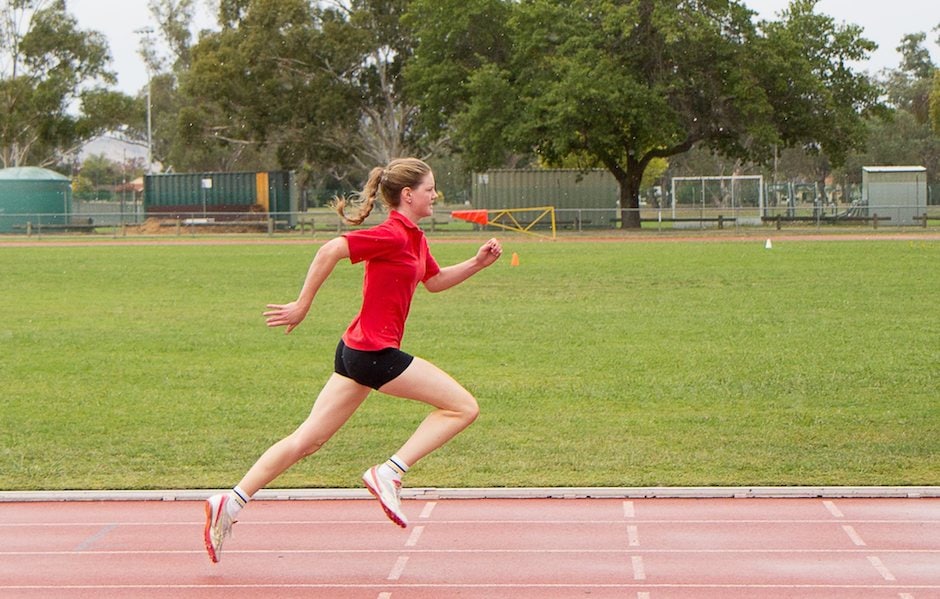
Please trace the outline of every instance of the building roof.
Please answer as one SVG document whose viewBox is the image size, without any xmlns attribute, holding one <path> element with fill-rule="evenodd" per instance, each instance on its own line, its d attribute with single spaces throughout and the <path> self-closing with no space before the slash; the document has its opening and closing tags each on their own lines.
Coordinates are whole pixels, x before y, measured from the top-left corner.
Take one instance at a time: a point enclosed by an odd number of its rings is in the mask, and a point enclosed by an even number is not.
<svg viewBox="0 0 940 599">
<path fill-rule="evenodd" d="M 873 172 L 891 173 L 908 172 L 925 172 L 926 168 L 922 166 L 864 166 L 862 171 Z"/>
<path fill-rule="evenodd" d="M 69 181 L 69 178 L 57 172 L 38 167 L 11 167 L 13 168 L 0 169 L 0 180 L 56 180 Z"/>
</svg>

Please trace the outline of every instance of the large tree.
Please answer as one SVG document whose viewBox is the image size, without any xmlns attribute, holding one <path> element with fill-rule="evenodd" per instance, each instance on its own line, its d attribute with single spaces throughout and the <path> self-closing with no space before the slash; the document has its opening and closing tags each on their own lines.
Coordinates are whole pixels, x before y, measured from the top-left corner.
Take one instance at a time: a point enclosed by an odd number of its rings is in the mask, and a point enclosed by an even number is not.
<svg viewBox="0 0 940 599">
<path fill-rule="evenodd" d="M 181 126 L 191 140 L 237 147 L 249 145 L 274 148 L 280 166 L 308 171 L 328 172 L 337 179 L 353 179 L 373 166 L 404 154 L 425 154 L 430 151 L 417 129 L 415 108 L 407 101 L 401 82 L 401 69 L 411 52 L 410 32 L 399 24 L 407 0 L 357 0 L 325 2 L 306 0 L 224 0 L 220 5 L 221 31 L 204 36 L 192 50 L 192 69 L 182 81 L 185 94 L 201 99 L 180 112 Z"/>
<path fill-rule="evenodd" d="M 682 154 L 698 144 L 729 156 L 762 161 L 772 156 L 774 146 L 800 146 L 826 153 L 837 162 L 848 149 L 863 142 L 864 127 L 860 115 L 877 103 L 877 90 L 865 77 L 852 72 L 847 63 L 864 58 L 875 45 L 861 38 L 858 27 L 837 25 L 831 18 L 814 13 L 814 0 L 795 0 L 777 21 L 754 24 L 754 13 L 735 0 L 467 0 L 414 0 L 412 16 L 419 42 L 409 75 L 429 90 L 448 89 L 450 93 L 427 93 L 422 109 L 429 115 L 441 114 L 441 134 L 450 135 L 473 167 L 482 168 L 500 164 L 512 152 L 533 152 L 553 164 L 576 152 L 607 168 L 619 182 L 623 226 L 639 227 L 639 192 L 643 174 L 652 160 Z M 461 16 L 480 11 L 497 16 L 487 37 L 498 40 L 478 51 L 476 44 L 461 45 L 473 23 Z M 443 13 L 440 4 L 447 4 L 454 13 Z"/>
<path fill-rule="evenodd" d="M 126 121 L 134 108 L 132 98 L 105 88 L 105 84 L 114 84 L 114 76 L 107 68 L 110 59 L 108 47 L 102 34 L 80 29 L 74 17 L 67 13 L 64 0 L 18 0 L 4 2 L 0 9 L 0 163 L 4 168 L 29 164 L 44 166 L 55 164 L 63 154 L 104 131 Z"/>
</svg>

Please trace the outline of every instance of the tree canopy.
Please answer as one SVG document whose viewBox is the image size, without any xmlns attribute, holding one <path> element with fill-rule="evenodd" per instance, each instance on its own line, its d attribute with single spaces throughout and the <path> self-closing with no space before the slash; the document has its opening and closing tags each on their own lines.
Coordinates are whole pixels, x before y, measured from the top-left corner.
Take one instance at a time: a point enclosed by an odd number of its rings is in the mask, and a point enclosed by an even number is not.
<svg viewBox="0 0 940 599">
<path fill-rule="evenodd" d="M 124 121 L 134 108 L 132 99 L 120 93 L 108 90 L 105 86 L 114 83 L 114 75 L 107 69 L 110 58 L 107 44 L 102 34 L 80 29 L 74 17 L 66 12 L 64 0 L 21 0 L 0 6 L 0 143 L 0 161 L 3 167 L 30 165 L 46 166 L 56 163 L 63 152 Z"/>
<path fill-rule="evenodd" d="M 418 130 L 415 108 L 405 100 L 401 73 L 413 46 L 409 31 L 401 26 L 400 18 L 407 4 L 406 0 L 360 0 L 322 5 L 304 0 L 223 1 L 220 7 L 221 31 L 204 36 L 192 50 L 192 67 L 182 80 L 184 94 L 200 99 L 180 112 L 180 125 L 193 141 L 222 144 L 231 148 L 247 145 L 271 147 L 283 167 L 331 172 L 338 180 L 405 154 L 425 154 L 425 137 Z"/>
<path fill-rule="evenodd" d="M 838 25 L 831 18 L 816 13 L 814 0 L 795 0 L 780 21 L 754 23 L 754 13 L 735 0 L 570 0 L 563 2 L 547 0 L 475 0 L 459 14 L 494 14 L 491 45 L 461 44 L 461 40 L 476 39 L 467 20 L 450 16 L 440 0 L 415 0 L 411 6 L 418 41 L 412 75 L 431 91 L 422 98 L 422 110 L 440 120 L 440 134 L 450 136 L 476 169 L 500 164 L 508 154 L 532 152 L 553 164 L 576 152 L 610 171 L 620 184 L 623 226 L 639 227 L 639 191 L 643 173 L 652 160 L 680 154 L 699 144 L 728 155 L 765 162 L 776 146 L 801 146 L 827 152 L 835 162 L 864 141 L 863 114 L 877 105 L 878 89 L 846 64 L 864 58 L 875 46 L 861 37 L 859 27 Z"/>
</svg>

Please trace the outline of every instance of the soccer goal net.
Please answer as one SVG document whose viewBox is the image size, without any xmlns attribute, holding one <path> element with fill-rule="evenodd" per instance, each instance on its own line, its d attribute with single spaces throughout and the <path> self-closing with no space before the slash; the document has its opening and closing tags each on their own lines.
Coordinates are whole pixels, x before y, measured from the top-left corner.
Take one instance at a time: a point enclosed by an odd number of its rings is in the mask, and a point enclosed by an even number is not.
<svg viewBox="0 0 940 599">
<path fill-rule="evenodd" d="M 672 207 L 673 219 L 685 216 L 724 214 L 739 220 L 754 216 L 759 220 L 764 208 L 764 190 L 763 175 L 734 175 L 725 176 L 674 177 L 671 182 Z"/>
</svg>

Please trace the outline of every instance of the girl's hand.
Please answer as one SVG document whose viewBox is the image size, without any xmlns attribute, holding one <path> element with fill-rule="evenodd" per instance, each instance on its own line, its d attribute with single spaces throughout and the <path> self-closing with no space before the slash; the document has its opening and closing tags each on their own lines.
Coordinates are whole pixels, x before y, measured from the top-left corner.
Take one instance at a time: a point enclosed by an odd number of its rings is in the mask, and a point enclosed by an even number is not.
<svg viewBox="0 0 940 599">
<path fill-rule="evenodd" d="M 476 261 L 484 267 L 486 267 L 494 263 L 501 256 L 502 250 L 500 242 L 496 238 L 491 238 L 480 247 L 476 256 Z"/>
<path fill-rule="evenodd" d="M 268 310 L 262 314 L 266 317 L 266 323 L 268 327 L 286 326 L 285 334 L 288 334 L 304 320 L 309 308 L 300 305 L 295 301 L 284 305 L 272 304 L 267 305 Z"/>
</svg>

